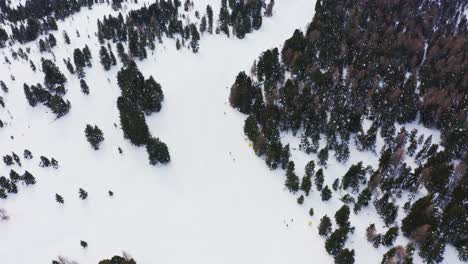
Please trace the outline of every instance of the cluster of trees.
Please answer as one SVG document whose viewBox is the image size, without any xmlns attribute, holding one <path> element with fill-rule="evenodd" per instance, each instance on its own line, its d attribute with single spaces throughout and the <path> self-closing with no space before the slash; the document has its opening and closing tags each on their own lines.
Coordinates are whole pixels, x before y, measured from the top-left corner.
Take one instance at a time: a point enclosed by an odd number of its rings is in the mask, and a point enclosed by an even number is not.
<svg viewBox="0 0 468 264">
<path fill-rule="evenodd" d="M 151 50 L 155 49 L 156 43 L 162 43 L 163 37 L 173 38 L 177 38 L 176 45 L 178 50 L 184 45 L 196 53 L 199 49 L 199 41 L 202 34 L 224 33 L 230 36 L 230 32 L 237 37 L 242 39 L 247 34 L 259 29 L 262 24 L 262 17 L 266 15 L 272 15 L 272 11 L 274 4 L 273 0 L 267 5 L 265 0 L 222 0 L 217 26 L 213 14 L 213 10 L 211 6 L 207 5 L 205 14 L 200 18 L 200 14 L 196 11 L 196 18 L 200 19 L 199 24 L 188 22 L 186 23 L 184 19 L 185 15 L 180 15 L 180 8 L 182 4 L 180 0 L 170 1 L 162 0 L 152 4 L 130 12 L 125 19 L 121 13 L 115 17 L 111 15 L 104 16 L 102 20 L 98 20 L 98 37 L 101 44 L 106 40 L 111 40 L 115 42 L 128 42 L 128 47 L 130 56 L 136 58 L 143 59 L 147 57 L 146 46 Z M 186 1 L 184 5 L 184 9 L 187 13 L 194 4 Z"/>
<path fill-rule="evenodd" d="M 250 76 L 244 72 L 239 73 L 232 87 L 229 100 L 232 107 L 247 115 L 243 132 L 252 143 L 256 154 L 264 158 L 268 166 L 273 169 L 280 167 L 286 170 L 286 188 L 294 193 L 300 189 L 307 195 L 313 182 L 326 202 L 333 194 L 328 186 L 323 186 L 323 173 L 315 176 L 307 171 L 301 182 L 294 172 L 294 163 L 289 160 L 289 146 L 283 146 L 279 136 L 281 131 L 291 131 L 301 137 L 300 149 L 309 154 L 317 154 L 317 164 L 325 168 L 332 153 L 337 161 L 346 163 L 350 154 L 349 145 L 352 139 L 359 151 L 370 151 L 380 156 L 378 168 L 365 167 L 361 162 L 351 166 L 344 176 L 333 183 L 333 190 L 343 189 L 348 192 L 341 201 L 354 206 L 356 215 L 364 207 L 372 204 L 389 228 L 388 232 L 372 239 L 374 244 L 390 246 L 398 231 L 396 220 L 400 211 L 396 203 L 403 192 L 415 193 L 423 186 L 429 191 L 429 195 L 415 202 L 412 194 L 404 209 L 408 214 L 404 216 L 401 225 L 402 234 L 410 238 L 415 248 L 396 247 L 386 255 L 384 263 L 401 256 L 410 256 L 416 248 L 426 262 L 436 263 L 441 261 L 444 248 L 448 242 L 458 249 L 460 259 L 467 261 L 467 224 L 468 212 L 465 205 L 468 201 L 468 135 L 467 126 L 468 84 L 466 77 L 468 64 L 463 62 L 467 55 L 468 34 L 466 17 L 460 12 L 464 2 L 459 0 L 437 3 L 420 0 L 410 1 L 359 1 L 347 4 L 334 0 L 323 0 L 316 3 L 316 15 L 305 33 L 297 29 L 285 43 L 282 50 L 274 49 L 265 51 L 253 65 Z M 441 129 L 441 148 L 416 130 L 408 131 L 403 127 L 398 132 L 396 124 L 402 125 L 419 120 L 423 126 Z M 385 143 L 381 151 L 375 148 L 379 135 Z M 414 169 L 404 161 L 411 157 L 417 165 Z M 371 120 L 370 129 L 363 129 L 363 119 Z M 342 230 L 335 238 L 341 242 L 346 232 Z M 326 144 L 322 149 L 319 143 L 324 137 Z"/>
<path fill-rule="evenodd" d="M 9 178 L 8 178 L 4 176 L 0 176 L 0 199 L 5 199 L 7 198 L 9 193 L 13 194 L 18 193 L 18 189 L 17 185 L 21 183 L 23 183 L 27 185 L 34 185 L 36 182 L 36 178 L 28 171 L 26 169 L 23 175 L 18 174 L 15 170 L 11 169 L 9 174 Z"/>
<path fill-rule="evenodd" d="M 39 102 L 46 106 L 59 118 L 65 115 L 69 112 L 71 105 L 68 100 L 63 99 L 63 95 L 67 94 L 64 85 L 67 80 L 66 78 L 53 61 L 46 59 L 42 59 L 42 69 L 45 75 L 44 80 L 45 87 L 39 83 L 35 85 L 28 86 L 25 82 L 24 87 L 24 92 L 27 100 L 30 106 L 35 107 Z"/>
<path fill-rule="evenodd" d="M 149 156 L 150 164 L 155 165 L 159 163 L 164 164 L 170 162 L 170 155 L 167 146 L 157 138 L 152 137 L 146 122 L 145 114 L 149 115 L 154 112 L 160 112 L 164 96 L 161 87 L 151 76 L 145 80 L 143 75 L 138 69 L 136 63 L 131 59 L 127 66 L 122 68 L 118 73 L 117 77 L 119 86 L 121 90 L 122 94 L 117 101 L 117 106 L 119 110 L 121 125 L 125 138 L 130 140 L 131 143 L 137 146 L 145 145 Z"/>
<path fill-rule="evenodd" d="M 60 20 L 80 11 L 81 7 L 86 7 L 91 8 L 95 3 L 95 1 L 89 0 L 42 0 L 38 1 L 28 0 L 12 8 L 6 1 L 0 1 L 0 22 L 4 23 L 6 21 L 11 22 L 11 34 L 9 37 L 4 29 L 0 29 L 0 46 L 1 48 L 10 37 L 11 42 L 16 41 L 23 43 L 37 39 L 40 35 L 57 29 L 56 19 Z"/>
<path fill-rule="evenodd" d="M 161 0 L 139 9 L 130 11 L 125 19 L 121 13 L 115 17 L 111 15 L 103 17 L 102 21 L 98 19 L 98 38 L 101 44 L 106 40 L 112 40 L 115 42 L 128 42 L 129 55 L 134 58 L 138 58 L 141 60 L 147 57 L 147 47 L 154 51 L 157 42 L 161 43 L 163 36 L 171 38 L 180 37 L 184 45 L 186 41 L 190 41 L 190 46 L 194 52 L 198 52 L 198 42 L 200 38 L 200 34 L 196 25 L 192 23 L 184 24 L 184 20 L 179 15 L 179 8 L 181 4 L 180 0 L 172 1 Z"/>
<path fill-rule="evenodd" d="M 232 27 L 232 34 L 238 38 L 243 39 L 245 35 L 261 28 L 263 16 L 271 16 L 273 11 L 274 0 L 270 0 L 269 4 L 267 5 L 265 0 L 253 0 L 249 1 L 239 0 L 221 0 L 221 7 L 219 13 L 219 25 L 216 29 L 216 33 L 223 33 L 230 37 L 230 27 Z"/>
<path fill-rule="evenodd" d="M 117 255 L 112 257 L 111 259 L 106 259 L 99 261 L 99 263 L 97 264 L 136 264 L 136 261 L 132 258 L 126 254 L 125 253 L 123 257 Z"/>
</svg>

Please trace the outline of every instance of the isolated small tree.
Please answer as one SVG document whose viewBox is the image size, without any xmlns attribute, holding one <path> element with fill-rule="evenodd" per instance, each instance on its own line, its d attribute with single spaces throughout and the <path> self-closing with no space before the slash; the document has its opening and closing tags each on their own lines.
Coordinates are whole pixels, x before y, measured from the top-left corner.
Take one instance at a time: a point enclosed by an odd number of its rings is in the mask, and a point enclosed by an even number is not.
<svg viewBox="0 0 468 264">
<path fill-rule="evenodd" d="M 305 196 L 301 195 L 297 198 L 297 202 L 300 206 L 301 205 L 304 203 L 304 197 Z"/>
<path fill-rule="evenodd" d="M 99 146 L 104 139 L 104 137 L 102 131 L 95 125 L 94 127 L 89 124 L 88 124 L 85 129 L 85 135 L 86 137 L 88 142 L 90 143 L 94 150 L 98 150 L 99 148 Z"/>
<path fill-rule="evenodd" d="M 55 194 L 56 202 L 63 204 L 64 202 L 64 200 L 62 196 L 58 194 Z"/>
<path fill-rule="evenodd" d="M 30 159 L 34 158 L 33 157 L 32 152 L 27 149 L 25 149 L 23 155 L 24 158 L 29 160 Z"/>
<path fill-rule="evenodd" d="M 83 200 L 87 199 L 88 195 L 88 191 L 87 193 L 84 189 L 80 188 L 79 189 L 79 198 Z"/>
<path fill-rule="evenodd" d="M 314 214 L 314 209 L 312 208 L 310 208 L 309 213 L 310 216 L 313 216 Z"/>
<path fill-rule="evenodd" d="M 88 243 L 85 241 L 81 240 L 80 243 L 80 244 L 83 248 L 87 248 L 88 247 Z"/>
<path fill-rule="evenodd" d="M 157 138 L 150 138 L 148 141 L 146 148 L 149 157 L 149 161 L 151 165 L 155 165 L 161 163 L 161 164 L 165 164 L 170 162 L 170 155 L 167 147 L 166 144 L 161 141 Z"/>
</svg>

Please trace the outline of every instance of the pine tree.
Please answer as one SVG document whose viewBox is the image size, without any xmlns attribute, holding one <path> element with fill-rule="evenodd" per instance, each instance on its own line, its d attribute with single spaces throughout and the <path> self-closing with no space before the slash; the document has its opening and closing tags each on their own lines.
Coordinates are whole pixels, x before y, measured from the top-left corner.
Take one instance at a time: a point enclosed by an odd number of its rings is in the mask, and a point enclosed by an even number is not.
<svg viewBox="0 0 468 264">
<path fill-rule="evenodd" d="M 48 39 L 48 40 L 50 47 L 55 47 L 56 45 L 56 39 L 53 34 L 49 34 Z"/>
<path fill-rule="evenodd" d="M 328 158 L 329 156 L 328 151 L 328 147 L 324 147 L 326 148 L 321 149 L 318 154 L 318 162 L 320 166 L 322 166 L 326 167 L 327 165 Z"/>
<path fill-rule="evenodd" d="M 305 167 L 305 175 L 309 177 L 312 177 L 314 175 L 315 171 L 315 162 L 312 160 L 308 162 Z"/>
<path fill-rule="evenodd" d="M 27 159 L 28 160 L 33 158 L 33 156 L 30 150 L 26 149 L 25 148 L 23 155 L 24 159 Z"/>
<path fill-rule="evenodd" d="M 167 147 L 165 143 L 161 142 L 158 138 L 150 138 L 147 144 L 146 149 L 148 153 L 149 159 L 151 165 L 155 165 L 159 163 L 164 164 L 170 162 L 170 155 Z"/>
<path fill-rule="evenodd" d="M 206 10 L 207 15 L 208 19 L 208 30 L 207 28 L 208 33 L 212 34 L 213 32 L 213 11 L 211 6 L 209 5 L 207 5 Z"/>
<path fill-rule="evenodd" d="M 305 192 L 306 196 L 308 196 L 310 192 L 312 186 L 311 177 L 306 175 L 302 178 L 301 186 L 300 184 L 300 189 Z"/>
<path fill-rule="evenodd" d="M 342 250 L 335 256 L 334 261 L 335 264 L 354 264 L 355 262 L 354 256 L 355 254 L 354 250 L 350 250 L 346 248 Z"/>
<path fill-rule="evenodd" d="M 366 178 L 365 177 L 365 171 L 361 161 L 358 164 L 352 165 L 343 177 L 342 180 L 342 186 L 344 190 L 351 188 L 354 193 L 360 192 L 359 191 L 360 184 L 366 183 L 365 182 Z"/>
<path fill-rule="evenodd" d="M 256 117 L 252 114 L 250 114 L 245 121 L 244 128 L 244 133 L 247 137 L 249 140 L 254 141 L 256 141 L 255 140 L 259 134 L 259 129 Z"/>
<path fill-rule="evenodd" d="M 335 191 L 337 191 L 339 187 L 339 179 L 337 179 L 339 178 L 335 179 L 332 185 L 332 189 Z"/>
<path fill-rule="evenodd" d="M 339 227 L 341 228 L 336 229 L 327 239 L 325 243 L 325 248 L 328 253 L 335 256 L 342 250 L 347 239 L 348 229 L 343 227 Z"/>
<path fill-rule="evenodd" d="M 318 227 L 319 233 L 320 236 L 324 236 L 326 237 L 331 233 L 332 229 L 332 223 L 330 218 L 326 215 L 321 218 L 320 223 Z"/>
<path fill-rule="evenodd" d="M 440 238 L 440 235 L 436 235 L 432 232 L 422 243 L 420 247 L 419 255 L 423 258 L 426 263 L 430 264 L 441 263 L 444 258 L 443 256 L 446 244 L 443 238 Z"/>
<path fill-rule="evenodd" d="M 296 175 L 294 169 L 295 171 L 295 166 L 293 161 L 290 161 L 287 166 L 286 179 L 285 185 L 288 190 L 292 193 L 294 193 L 298 191 L 299 189 L 299 179 Z"/>
<path fill-rule="evenodd" d="M 35 177 L 28 171 L 26 170 L 23 175 L 22 178 L 25 184 L 28 185 L 32 185 L 36 183 Z"/>
<path fill-rule="evenodd" d="M 139 146 L 147 143 L 150 136 L 149 130 L 143 113 L 139 110 L 135 104 L 126 98 L 122 96 L 120 96 L 117 101 L 117 105 L 119 110 L 120 116 L 120 120 L 122 128 L 124 134 L 124 138 L 129 139 L 132 144 Z"/>
<path fill-rule="evenodd" d="M 338 226 L 341 227 L 349 228 L 350 226 L 349 217 L 350 213 L 350 209 L 347 205 L 343 205 L 335 214 L 335 220 Z"/>
<path fill-rule="evenodd" d="M 44 79 L 44 83 L 48 89 L 53 89 L 57 86 L 59 85 L 63 86 L 67 80 L 63 74 L 55 64 L 50 60 L 46 59 L 42 61 L 42 69 L 45 75 Z"/>
<path fill-rule="evenodd" d="M 98 150 L 99 148 L 99 146 L 104 139 L 104 137 L 102 131 L 95 125 L 94 127 L 89 124 L 88 124 L 85 129 L 85 135 L 89 143 L 90 143 L 94 150 Z"/>
<path fill-rule="evenodd" d="M 71 105 L 69 101 L 65 101 L 61 96 L 57 95 L 52 95 L 46 105 L 50 108 L 53 113 L 59 118 L 65 116 L 69 111 L 71 107 Z"/>
<path fill-rule="evenodd" d="M 66 31 L 63 31 L 63 36 L 65 43 L 69 45 L 70 43 L 70 39 Z"/>
<path fill-rule="evenodd" d="M 200 27 L 200 31 L 202 34 L 206 32 L 205 31 L 207 30 L 207 21 L 205 16 L 203 16 L 201 20 Z"/>
<path fill-rule="evenodd" d="M 112 63 L 111 57 L 110 56 L 105 46 L 101 46 L 99 54 L 100 54 L 100 61 L 105 71 L 106 71 L 110 70 Z"/>
<path fill-rule="evenodd" d="M 89 88 L 85 80 L 84 79 L 80 79 L 80 84 L 81 90 L 83 94 L 88 95 L 89 93 Z"/>
<path fill-rule="evenodd" d="M 144 113 L 148 115 L 154 112 L 158 112 L 161 110 L 163 99 L 164 101 L 164 95 L 160 84 L 155 81 L 151 75 L 145 82 L 143 88 L 142 95 L 142 99 L 141 106 Z"/>
<path fill-rule="evenodd" d="M 245 72 L 240 72 L 236 78 L 235 82 L 231 88 L 231 91 L 229 99 L 231 106 L 239 110 L 241 113 L 248 114 L 251 112 L 254 96 L 254 87 L 251 78 L 247 76 Z"/>
<path fill-rule="evenodd" d="M 328 186 L 326 186 L 322 189 L 321 194 L 322 201 L 327 201 L 332 197 L 332 193 Z"/>
<path fill-rule="evenodd" d="M 391 227 L 391 228 L 387 230 L 387 232 L 383 235 L 382 240 L 382 245 L 387 246 L 392 246 L 398 236 L 398 227 Z"/>
<path fill-rule="evenodd" d="M 85 76 L 84 69 L 86 66 L 86 60 L 84 55 L 82 51 L 78 48 L 76 48 L 73 53 L 73 57 L 76 71 L 77 73 L 79 78 L 83 78 Z"/>
<path fill-rule="evenodd" d="M 315 177 L 315 184 L 318 191 L 322 191 L 323 184 L 324 182 L 324 178 L 323 169 L 319 169 L 316 174 Z"/>
<path fill-rule="evenodd" d="M 83 200 L 87 199 L 88 195 L 88 191 L 87 193 L 84 189 L 80 188 L 79 189 L 79 198 Z"/>
<path fill-rule="evenodd" d="M 62 196 L 58 194 L 55 194 L 56 202 L 63 204 L 64 202 L 64 200 Z"/>
<path fill-rule="evenodd" d="M 363 206 L 368 206 L 371 199 L 372 194 L 369 188 L 365 188 L 359 195 L 356 203 L 354 209 L 355 214 L 356 214 L 360 211 Z"/>
<path fill-rule="evenodd" d="M 394 205 L 390 200 L 390 197 L 388 193 L 385 193 L 382 197 L 381 199 L 377 200 L 374 204 L 377 211 L 380 214 L 384 221 L 387 226 L 388 226 L 393 223 L 396 219 L 398 212 L 398 206 Z"/>
</svg>

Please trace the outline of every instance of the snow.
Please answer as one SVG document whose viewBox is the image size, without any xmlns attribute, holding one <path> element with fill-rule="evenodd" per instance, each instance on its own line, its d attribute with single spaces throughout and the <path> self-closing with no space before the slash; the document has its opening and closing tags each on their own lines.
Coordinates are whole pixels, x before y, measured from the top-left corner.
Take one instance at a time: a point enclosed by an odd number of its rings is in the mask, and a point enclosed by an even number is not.
<svg viewBox="0 0 468 264">
<path fill-rule="evenodd" d="M 278 46 L 298 28 L 304 28 L 313 16 L 315 1 L 308 0 L 276 1 L 274 17 L 265 19 L 261 29 L 241 40 L 218 35 L 205 35 L 200 42 L 200 53 L 194 54 L 188 50 L 176 51 L 174 40 L 164 40 L 164 44 L 157 46 L 155 53 L 137 64 L 145 77 L 152 75 L 162 86 L 165 96 L 162 111 L 146 118 L 152 134 L 168 144 L 172 160 L 168 166 L 149 166 L 145 149 L 135 147 L 123 138 L 122 130 L 113 126 L 119 122 L 116 100 L 120 93 L 116 79 L 120 65 L 105 73 L 98 60 L 98 42 L 95 36 L 97 19 L 106 14 L 117 14 L 107 5 L 101 4 L 59 22 L 59 31 L 55 34 L 58 44 L 53 50 L 57 64 L 67 76 L 67 97 L 72 103 L 71 113 L 58 120 L 43 106 L 32 108 L 27 104 L 23 91 L 23 83 L 33 84 L 43 81 L 43 73 L 33 73 L 28 62 L 11 60 L 13 65 L 0 64 L 0 74 L 11 91 L 4 96 L 8 110 L 0 108 L 0 118 L 8 123 L 0 132 L 0 155 L 13 151 L 21 155 L 24 149 L 32 150 L 34 160 L 23 160 L 23 167 L 12 167 L 21 174 L 26 168 L 36 176 L 37 184 L 31 187 L 20 186 L 18 194 L 0 201 L 0 207 L 8 212 L 11 220 L 0 222 L 0 253 L 3 263 L 49 263 L 60 254 L 80 263 L 96 263 L 100 260 L 127 251 L 140 263 L 298 263 L 334 263 L 324 249 L 324 240 L 318 236 L 317 227 L 320 219 L 325 213 L 332 217 L 341 204 L 336 193 L 329 202 L 323 203 L 315 190 L 301 207 L 296 202 L 296 197 L 284 190 L 284 171 L 270 171 L 261 159 L 257 158 L 243 134 L 244 116 L 228 105 L 229 88 L 240 70 L 248 71 L 254 59 L 266 49 Z M 373 209 L 365 208 L 357 217 L 352 214 L 351 223 L 357 229 L 345 245 L 356 250 L 356 263 L 378 263 L 388 248 L 374 249 L 363 237 L 363 230 L 373 221 L 383 233 L 382 222 Z M 68 73 L 61 59 L 71 57 L 74 48 L 83 48 L 86 43 L 91 48 L 94 68 L 85 70 L 90 96 L 81 94 L 78 79 Z M 373 154 L 352 151 L 351 160 L 345 165 L 337 164 L 332 157 L 325 173 L 325 183 L 330 185 L 336 177 L 341 177 L 350 165 L 360 160 L 375 166 L 377 159 Z M 83 133 L 87 123 L 97 125 L 103 130 L 105 139 L 99 151 L 92 150 Z M 60 164 L 59 170 L 38 168 L 40 154 L 56 158 Z M 298 175 L 302 175 L 305 163 L 313 157 L 293 150 Z M 203 15 L 207 3 L 211 3 L 216 14 L 219 9 L 219 0 L 197 0 L 194 5 Z M 25 45 L 32 48 L 32 58 L 37 67 L 40 57 L 37 42 Z M 454 250 L 449 248 L 445 263 L 458 263 Z M 80 186 L 89 192 L 89 198 L 83 201 L 77 197 Z M 71 45 L 64 45 L 61 29 L 66 29 L 71 39 Z M 10 168 L 0 163 L 0 175 L 8 175 Z M 55 192 L 66 199 L 63 205 L 55 203 Z M 297 139 L 285 133 L 284 140 L 299 145 Z M 310 206 L 316 211 L 314 217 L 307 216 Z M 80 240 L 88 242 L 88 249 L 81 249 Z M 10 56 L 7 49 L 2 49 L 2 56 Z M 118 154 L 117 146 L 123 147 L 123 155 Z M 108 197 L 107 190 L 114 191 L 114 197 Z M 10 73 L 16 77 L 16 81 L 9 80 Z M 138 5 L 130 3 L 128 10 Z M 401 236 L 397 242 L 407 242 Z M 74 32 L 80 30 L 80 39 Z"/>
</svg>

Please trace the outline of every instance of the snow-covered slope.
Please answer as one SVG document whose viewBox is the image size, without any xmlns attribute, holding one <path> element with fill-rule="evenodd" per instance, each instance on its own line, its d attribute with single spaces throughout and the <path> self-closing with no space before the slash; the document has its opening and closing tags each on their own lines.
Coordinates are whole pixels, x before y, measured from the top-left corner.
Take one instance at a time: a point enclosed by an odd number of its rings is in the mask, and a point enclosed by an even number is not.
<svg viewBox="0 0 468 264">
<path fill-rule="evenodd" d="M 229 88 L 239 70 L 249 71 L 253 59 L 266 49 L 278 46 L 297 28 L 304 28 L 313 15 L 315 0 L 282 0 L 276 1 L 274 17 L 266 19 L 260 30 L 241 40 L 220 35 L 205 35 L 200 42 L 200 53 L 194 54 L 188 50 L 176 51 L 174 40 L 165 40 L 146 60 L 136 62 L 146 78 L 151 74 L 162 86 L 165 96 L 162 111 L 146 118 L 153 135 L 160 138 L 168 145 L 172 161 L 166 166 L 149 166 L 145 149 L 135 147 L 125 140 L 120 128 L 116 99 L 121 94 L 115 77 L 121 65 L 105 72 L 98 61 L 97 19 L 108 13 L 116 14 L 109 5 L 102 4 L 81 12 L 59 23 L 59 30 L 56 35 L 58 44 L 53 50 L 58 65 L 68 78 L 66 98 L 73 104 L 69 114 L 58 120 L 43 106 L 32 108 L 28 105 L 23 92 L 23 83 L 33 84 L 43 81 L 43 73 L 33 73 L 27 62 L 11 60 L 13 65 L 0 64 L 0 76 L 11 90 L 5 97 L 6 109 L 0 108 L 0 117 L 7 124 L 0 132 L 0 155 L 31 149 L 34 160 L 23 160 L 23 167 L 12 167 L 21 174 L 26 168 L 36 176 L 37 184 L 31 187 L 21 186 L 18 194 L 0 201 L 0 207 L 8 212 L 11 220 L 0 222 L 0 255 L 3 263 L 49 263 L 60 254 L 80 263 L 96 263 L 101 259 L 126 251 L 139 263 L 233 263 L 332 263 L 334 259 L 325 252 L 323 239 L 316 233 L 319 220 L 325 213 L 331 217 L 342 204 L 336 196 L 324 204 L 315 190 L 302 206 L 296 204 L 296 198 L 284 189 L 284 171 L 271 171 L 256 157 L 243 133 L 244 116 L 228 105 Z M 356 263 L 379 263 L 386 248 L 375 249 L 361 236 L 368 225 L 375 222 L 379 229 L 383 224 L 375 211 L 366 208 L 359 216 L 351 215 L 351 222 L 357 231 L 348 239 L 347 247 L 356 249 Z M 82 95 L 76 75 L 69 75 L 61 59 L 71 57 L 74 48 L 83 48 L 85 43 L 92 49 L 93 67 L 86 70 L 86 81 L 90 88 L 90 96 Z M 361 160 L 368 164 L 377 164 L 377 156 L 353 153 L 345 166 L 331 160 L 325 175 L 325 183 L 331 185 L 334 179 L 343 175 L 351 164 Z M 83 134 L 86 124 L 96 124 L 103 130 L 105 139 L 99 151 L 93 151 Z M 60 164 L 59 170 L 38 167 L 40 155 L 56 158 Z M 298 151 L 292 151 L 300 176 L 307 161 L 313 158 Z M 204 11 L 209 2 L 218 13 L 219 0 L 194 0 L 196 10 Z M 40 57 L 36 41 L 25 45 L 31 47 L 31 57 L 38 66 Z M 459 263 L 454 250 L 448 246 L 444 263 Z M 72 45 L 65 45 L 60 33 L 64 28 L 70 36 Z M 84 188 L 89 194 L 88 200 L 78 199 L 78 188 Z M 0 163 L 0 175 L 7 176 L 11 168 Z M 285 140 L 291 142 L 291 147 L 297 147 L 298 141 L 285 134 Z M 64 205 L 55 202 L 56 192 L 65 198 Z M 126 12 L 145 3 L 125 4 Z M 80 247 L 80 240 L 88 241 L 88 249 Z M 314 207 L 315 215 L 310 217 L 307 210 Z M 7 49 L 2 49 L 2 56 L 11 56 Z M 16 77 L 16 82 L 9 79 L 10 73 Z M 113 197 L 108 197 L 108 190 L 115 192 Z M 118 153 L 117 147 L 123 148 L 123 155 Z M 75 35 L 77 29 L 82 37 Z"/>
<path fill-rule="evenodd" d="M 0 201 L 0 207 L 5 208 L 12 219 L 0 224 L 0 253 L 3 263 L 48 263 L 59 254 L 82 263 L 96 263 L 102 258 L 127 251 L 140 263 L 282 263 L 287 262 L 308 263 L 318 254 L 325 256 L 322 243 L 314 243 L 316 229 L 308 228 L 306 212 L 296 204 L 288 193 L 282 192 L 283 182 L 281 175 L 273 175 L 249 149 L 242 132 L 243 117 L 226 104 L 231 80 L 240 69 L 248 69 L 253 58 L 266 48 L 279 45 L 296 27 L 304 27 L 313 15 L 314 1 L 297 0 L 293 2 L 278 1 L 274 18 L 265 20 L 261 30 L 243 40 L 229 39 L 223 36 L 208 36 L 202 39 L 200 53 L 195 55 L 189 51 L 176 52 L 174 43 L 168 40 L 150 57 L 137 65 L 145 76 L 153 75 L 163 88 L 166 98 L 162 111 L 147 119 L 152 133 L 166 142 L 170 149 L 172 161 L 166 168 L 149 166 L 144 148 L 136 148 L 123 138 L 120 128 L 115 128 L 114 123 L 119 124 L 116 100 L 120 92 L 116 82 L 117 67 L 105 73 L 97 59 L 96 19 L 111 11 L 110 6 L 98 5 L 92 11 L 85 10 L 59 23 L 59 32 L 65 28 L 71 37 L 71 46 L 64 45 L 61 37 L 57 37 L 59 44 L 53 50 L 59 66 L 67 76 L 67 98 L 72 102 L 72 109 L 68 115 L 58 120 L 44 107 L 32 108 L 27 104 L 22 87 L 24 82 L 31 84 L 43 81 L 43 73 L 33 73 L 26 62 L 12 61 L 12 65 L 0 64 L 0 72 L 11 92 L 4 97 L 12 119 L 5 119 L 9 115 L 3 108 L 1 115 L 8 124 L 0 133 L 0 144 L 3 155 L 11 151 L 21 153 L 27 147 L 36 157 L 15 170 L 29 169 L 39 182 L 33 187 L 21 187 L 18 194 Z M 86 81 L 90 87 L 90 96 L 81 94 L 77 78 L 68 74 L 61 60 L 71 56 L 74 48 L 82 48 L 87 43 L 93 53 L 93 68 L 87 71 Z M 84 137 L 84 128 L 87 123 L 100 125 L 105 138 L 100 151 L 93 151 Z M 59 170 L 38 168 L 40 155 L 56 157 L 61 166 Z M 196 8 L 204 9 L 206 3 L 211 2 L 217 11 L 218 1 L 195 1 Z M 90 193 L 85 202 L 77 198 L 80 186 Z M 38 46 L 31 42 L 34 63 L 39 63 Z M 62 194 L 66 203 L 62 205 L 55 202 L 55 193 Z M 7 176 L 10 168 L 0 164 L 1 174 Z M 84 251 L 79 244 L 80 240 L 86 240 L 90 246 Z M 123 147 L 124 155 L 118 155 L 117 146 Z M 106 194 L 109 189 L 115 193 L 112 199 Z M 10 73 L 16 77 L 16 81 L 7 80 Z M 294 219 L 287 229 L 283 222 Z M 80 31 L 80 39 L 74 33 L 75 29 Z M 1 51 L 8 56 L 7 49 Z"/>
</svg>

